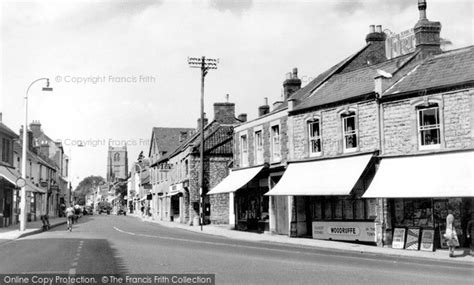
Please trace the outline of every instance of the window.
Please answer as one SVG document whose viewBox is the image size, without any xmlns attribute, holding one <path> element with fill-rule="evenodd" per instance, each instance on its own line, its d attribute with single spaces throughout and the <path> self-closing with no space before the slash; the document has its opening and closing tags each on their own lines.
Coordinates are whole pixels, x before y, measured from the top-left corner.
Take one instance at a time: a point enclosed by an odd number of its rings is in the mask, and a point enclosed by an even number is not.
<svg viewBox="0 0 474 285">
<path fill-rule="evenodd" d="M 308 124 L 308 130 L 309 150 L 310 156 L 313 155 L 317 155 L 321 154 L 321 144 L 320 125 L 320 121 L 316 119 L 315 120 L 309 121 Z"/>
<path fill-rule="evenodd" d="M 440 146 L 440 134 L 439 111 L 439 107 L 437 105 L 418 109 L 418 124 L 419 144 L 420 148 L 424 149 L 428 149 L 437 148 Z"/>
<path fill-rule="evenodd" d="M 275 125 L 271 127 L 271 144 L 272 156 L 272 160 L 273 162 L 277 162 L 281 160 L 281 156 L 280 139 L 280 134 L 279 125 Z"/>
<path fill-rule="evenodd" d="M 263 153 L 263 141 L 262 130 L 259 130 L 255 132 L 255 136 L 254 140 L 255 144 L 255 158 L 256 164 L 261 164 L 264 162 Z"/>
<path fill-rule="evenodd" d="M 2 138 L 2 161 L 8 163 L 9 163 L 10 153 L 11 146 L 10 145 L 10 140 L 5 138 Z"/>
<path fill-rule="evenodd" d="M 356 122 L 356 115 L 353 111 L 347 115 L 342 116 L 343 126 L 343 146 L 344 152 L 348 152 L 355 151 L 357 150 L 358 144 L 357 138 L 358 134 Z"/>
<path fill-rule="evenodd" d="M 120 153 L 115 153 L 114 156 L 114 161 L 120 161 Z"/>
<path fill-rule="evenodd" d="M 241 159 L 241 165 L 243 166 L 247 166 L 248 164 L 248 146 L 247 135 L 241 135 L 240 138 Z"/>
</svg>

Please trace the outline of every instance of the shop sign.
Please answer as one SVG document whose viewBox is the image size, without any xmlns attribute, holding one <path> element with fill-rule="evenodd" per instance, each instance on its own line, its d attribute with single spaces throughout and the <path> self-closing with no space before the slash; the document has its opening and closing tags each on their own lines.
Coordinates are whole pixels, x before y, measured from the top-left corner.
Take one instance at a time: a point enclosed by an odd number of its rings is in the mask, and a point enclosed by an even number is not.
<svg viewBox="0 0 474 285">
<path fill-rule="evenodd" d="M 388 36 L 385 42 L 386 48 L 386 55 L 387 59 L 395 58 L 396 57 L 414 52 L 416 46 L 414 29 L 410 29 L 397 34 L 393 34 Z"/>
<path fill-rule="evenodd" d="M 407 232 L 407 236 L 405 248 L 411 250 L 418 250 L 419 248 L 419 242 L 420 232 L 420 228 L 408 228 Z"/>
<path fill-rule="evenodd" d="M 403 249 L 405 245 L 405 237 L 406 229 L 404 228 L 395 228 L 394 231 L 392 244 L 392 248 L 397 249 Z"/>
<path fill-rule="evenodd" d="M 434 230 L 430 229 L 423 229 L 422 233 L 421 244 L 420 250 L 425 251 L 433 251 L 434 235 Z"/>
<path fill-rule="evenodd" d="M 313 222 L 312 226 L 313 230 L 313 238 L 318 239 L 350 240 L 355 241 L 359 241 L 376 242 L 376 238 L 375 229 L 376 227 L 374 222 L 355 222 L 351 221 L 345 222 Z"/>
</svg>

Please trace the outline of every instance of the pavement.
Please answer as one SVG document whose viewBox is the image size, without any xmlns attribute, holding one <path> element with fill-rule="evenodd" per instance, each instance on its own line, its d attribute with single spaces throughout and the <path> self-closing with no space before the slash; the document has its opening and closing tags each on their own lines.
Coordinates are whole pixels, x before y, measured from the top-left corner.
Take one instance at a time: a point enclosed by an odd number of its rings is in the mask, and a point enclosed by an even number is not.
<svg viewBox="0 0 474 285">
<path fill-rule="evenodd" d="M 395 249 L 387 247 L 380 247 L 356 243 L 327 240 L 322 240 L 307 238 L 291 238 L 285 235 L 270 234 L 266 233 L 262 234 L 251 232 L 247 232 L 230 229 L 228 225 L 204 225 L 202 231 L 200 226 L 192 226 L 175 222 L 159 221 L 153 219 L 149 217 L 144 218 L 140 215 L 128 214 L 140 219 L 144 222 L 155 223 L 168 227 L 175 228 L 180 228 L 185 230 L 218 236 L 226 237 L 232 239 L 248 241 L 253 241 L 288 244 L 295 245 L 327 249 L 349 252 L 365 253 L 379 255 L 388 255 L 402 257 L 407 257 L 427 259 L 441 261 L 447 261 L 455 263 L 463 263 L 474 264 L 474 257 L 470 255 L 469 248 L 456 248 L 454 257 L 449 257 L 449 251 L 446 249 L 436 249 L 434 252 L 415 250 Z"/>
<path fill-rule="evenodd" d="M 128 214 L 128 215 L 139 219 L 144 222 L 153 223 L 172 228 L 178 228 L 190 231 L 244 241 L 250 241 L 287 244 L 297 246 L 313 247 L 318 248 L 349 252 L 354 252 L 381 255 L 387 255 L 405 257 L 421 258 L 426 259 L 474 264 L 474 257 L 469 254 L 469 249 L 465 248 L 456 248 L 454 258 L 449 257 L 449 250 L 439 249 L 433 252 L 423 251 L 398 249 L 394 249 L 386 247 L 380 247 L 362 244 L 346 242 L 313 239 L 309 238 L 291 238 L 285 235 L 263 234 L 233 230 L 227 225 L 204 225 L 202 231 L 200 226 L 192 226 L 175 222 L 158 221 L 151 218 L 145 218 L 140 215 Z M 14 240 L 27 236 L 43 232 L 42 227 L 41 220 L 27 223 L 25 231 L 21 232 L 18 225 L 14 225 L 4 228 L 0 228 L 0 240 Z M 52 218 L 50 221 L 51 228 L 66 224 L 65 218 Z"/>
<path fill-rule="evenodd" d="M 38 221 L 27 222 L 25 231 L 20 231 L 20 224 L 11 225 L 7 227 L 0 228 L 0 240 L 13 240 L 17 239 L 31 235 L 43 232 L 42 228 L 43 224 L 41 220 L 36 220 Z M 53 228 L 62 225 L 66 224 L 66 218 L 49 218 L 50 228 Z"/>
</svg>

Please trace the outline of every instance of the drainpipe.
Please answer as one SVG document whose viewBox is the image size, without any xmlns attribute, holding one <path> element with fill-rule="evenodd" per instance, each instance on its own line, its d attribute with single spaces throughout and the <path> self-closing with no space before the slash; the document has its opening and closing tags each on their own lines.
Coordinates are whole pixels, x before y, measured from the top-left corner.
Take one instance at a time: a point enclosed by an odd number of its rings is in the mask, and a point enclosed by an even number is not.
<svg viewBox="0 0 474 285">
<path fill-rule="evenodd" d="M 381 104 L 381 99 L 383 92 L 384 81 L 385 81 L 387 77 L 382 75 L 379 75 L 374 78 L 374 90 L 376 98 L 375 100 L 377 105 L 378 127 L 379 154 L 383 154 L 383 140 L 382 142 L 383 136 L 383 112 Z M 382 230 L 381 237 L 381 242 L 383 248 L 385 244 L 385 237 L 386 225 L 385 216 L 386 218 L 385 212 L 386 208 L 385 206 L 386 198 L 381 198 L 382 209 L 382 213 L 381 222 L 382 222 L 381 229 Z M 378 168 L 378 163 L 377 166 Z"/>
</svg>

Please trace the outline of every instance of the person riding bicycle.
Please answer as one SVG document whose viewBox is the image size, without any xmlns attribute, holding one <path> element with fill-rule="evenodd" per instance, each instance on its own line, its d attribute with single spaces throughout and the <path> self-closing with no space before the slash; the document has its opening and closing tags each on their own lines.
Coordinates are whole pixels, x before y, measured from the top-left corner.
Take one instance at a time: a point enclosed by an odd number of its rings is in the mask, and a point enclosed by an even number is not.
<svg viewBox="0 0 474 285">
<path fill-rule="evenodd" d="M 67 229 L 70 231 L 72 231 L 72 226 L 74 215 L 74 208 L 72 207 L 68 207 L 67 209 L 66 207 L 65 213 L 67 220 Z"/>
</svg>

